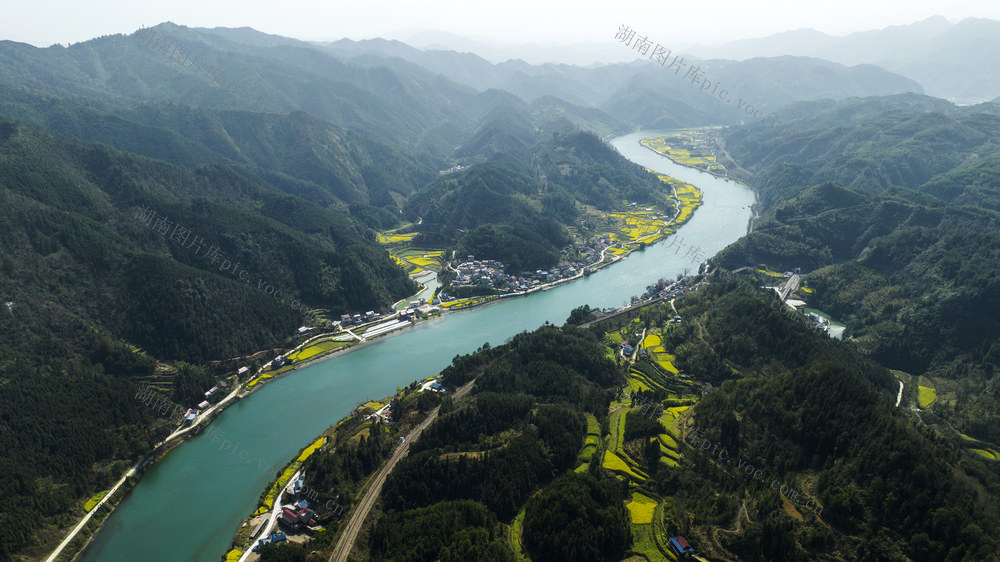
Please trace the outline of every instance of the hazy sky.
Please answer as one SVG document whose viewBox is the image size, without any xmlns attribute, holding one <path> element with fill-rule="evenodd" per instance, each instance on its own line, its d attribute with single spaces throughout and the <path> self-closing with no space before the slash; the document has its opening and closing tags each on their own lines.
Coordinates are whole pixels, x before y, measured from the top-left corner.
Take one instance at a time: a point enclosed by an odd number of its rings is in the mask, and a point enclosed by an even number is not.
<svg viewBox="0 0 1000 562">
<path fill-rule="evenodd" d="M 609 41 L 620 24 L 630 25 L 657 42 L 676 48 L 697 44 L 719 44 L 738 39 L 763 36 L 785 30 L 809 27 L 834 35 L 914 22 L 940 13 L 954 22 L 967 17 L 983 17 L 1000 20 L 1000 3 L 995 0 L 913 0 L 884 2 L 868 0 L 807 1 L 765 0 L 723 0 L 712 2 L 555 0 L 506 0 L 502 2 L 463 2 L 446 0 L 357 2 L 330 1 L 276 0 L 175 0 L 152 2 L 113 0 L 74 1 L 62 0 L 0 0 L 0 38 L 45 46 L 55 43 L 75 43 L 101 35 L 125 33 L 166 21 L 194 27 L 232 27 L 249 26 L 264 32 L 306 39 L 366 38 L 381 37 L 405 38 L 418 31 L 431 29 L 503 43 L 559 44 Z"/>
</svg>

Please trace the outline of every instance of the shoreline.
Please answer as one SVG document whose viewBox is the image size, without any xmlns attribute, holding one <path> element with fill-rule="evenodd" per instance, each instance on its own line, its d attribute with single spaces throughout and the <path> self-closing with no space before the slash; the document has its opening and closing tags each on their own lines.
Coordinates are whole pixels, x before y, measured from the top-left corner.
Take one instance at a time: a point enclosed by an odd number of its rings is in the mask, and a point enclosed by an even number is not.
<svg viewBox="0 0 1000 562">
<path fill-rule="evenodd" d="M 706 169 L 702 169 L 691 165 L 680 162 L 670 155 L 659 151 L 643 143 L 644 138 L 638 141 L 638 144 L 660 156 L 668 159 L 675 164 L 714 176 L 714 177 L 728 181 L 733 181 L 742 185 L 746 185 L 726 173 L 722 174 Z M 654 137 L 646 137 L 650 139 Z"/>
<path fill-rule="evenodd" d="M 336 332 L 329 332 L 318 334 L 307 339 L 302 343 L 282 353 L 284 357 L 304 349 L 317 340 L 348 334 L 355 335 L 355 341 L 342 347 L 321 353 L 297 363 L 292 364 L 289 369 L 270 375 L 267 379 L 256 383 L 251 389 L 245 386 L 267 373 L 262 366 L 255 376 L 242 383 L 238 383 L 237 388 L 221 402 L 213 407 L 204 419 L 187 428 L 176 429 L 167 436 L 150 451 L 150 456 L 141 463 L 133 464 L 131 482 L 123 475 L 129 485 L 121 497 L 107 512 L 96 528 L 92 529 L 81 548 L 71 553 L 70 559 L 75 560 L 80 558 L 117 508 L 140 482 L 145 472 L 170 452 L 188 440 L 201 434 L 206 426 L 231 406 L 265 386 L 268 381 L 282 378 L 287 374 L 295 371 L 335 357 L 342 352 L 349 352 L 383 336 L 397 334 L 422 323 L 445 315 L 469 310 L 513 297 L 525 297 L 540 291 L 545 291 L 587 277 L 582 271 L 574 276 L 553 281 L 526 290 L 494 296 L 488 300 L 454 309 L 441 308 L 440 313 L 400 327 L 376 334 L 370 338 L 342 329 Z M 588 266 L 595 273 L 625 259 L 634 252 L 645 248 L 633 248 L 620 255 L 603 256 L 600 261 Z M 664 228 L 674 227 L 675 231 L 688 222 L 701 204 L 694 206 L 688 218 L 683 223 L 675 223 L 681 209 Z M 57 556 L 67 556 L 66 548 L 61 548 L 59 552 L 53 551 L 45 560 L 53 559 Z M 394 303 L 393 307 L 425 291 L 427 286 L 422 283 L 420 290 L 412 296 Z M 79 535 L 81 527 L 72 534 L 76 535 L 64 545 L 68 547 Z M 71 529 L 75 528 L 85 518 L 81 517 L 74 522 Z M 666 240 L 669 234 L 651 244 L 645 244 L 651 246 Z M 104 503 L 106 508 L 112 494 L 108 494 Z M 133 470 L 138 464 L 142 464 L 142 470 Z M 198 426 L 203 426 L 199 432 L 191 431 Z M 386 318 L 398 317 L 398 312 Z M 381 324 L 388 319 L 384 319 L 375 325 Z M 162 445 L 163 451 L 156 452 Z M 676 190 L 671 186 L 674 192 L 676 199 Z M 433 270 L 426 270 L 438 275 Z M 90 517 L 90 512 L 83 517 Z"/>
<path fill-rule="evenodd" d="M 680 162 L 668 154 L 659 151 L 643 143 L 644 138 L 638 141 L 639 145 L 653 152 L 659 156 L 666 158 L 677 165 L 708 174 L 728 182 L 733 182 L 746 188 L 753 192 L 755 201 L 751 209 L 752 213 L 748 220 L 747 233 L 752 233 L 755 219 L 759 218 L 758 207 L 759 195 L 757 191 L 754 187 L 727 173 L 723 174 L 700 168 L 686 164 Z"/>
</svg>

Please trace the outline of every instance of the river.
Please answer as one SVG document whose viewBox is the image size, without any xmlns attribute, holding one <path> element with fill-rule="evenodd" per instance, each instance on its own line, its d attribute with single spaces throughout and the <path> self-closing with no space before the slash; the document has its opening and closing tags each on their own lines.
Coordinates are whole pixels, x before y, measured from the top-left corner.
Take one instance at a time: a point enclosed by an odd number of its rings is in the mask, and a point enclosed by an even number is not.
<svg viewBox="0 0 1000 562">
<path fill-rule="evenodd" d="M 589 277 L 546 291 L 445 315 L 303 368 L 275 381 L 224 411 L 202 434 L 169 453 L 145 473 L 128 498 L 112 514 L 81 558 L 85 561 L 217 561 L 227 549 L 239 522 L 256 508 L 259 494 L 275 475 L 266 468 L 280 467 L 326 428 L 348 414 L 360 402 L 392 395 L 399 387 L 440 372 L 456 354 L 470 353 L 486 342 L 496 346 L 519 332 L 535 329 L 546 322 L 562 325 L 572 309 L 583 304 L 599 307 L 619 307 L 660 278 L 671 279 L 684 272 L 696 272 L 699 263 L 745 234 L 755 196 L 746 188 L 676 164 L 639 145 L 639 139 L 662 133 L 653 131 L 622 136 L 609 141 L 629 160 L 696 185 L 704 192 L 704 203 L 675 235 Z"/>
</svg>

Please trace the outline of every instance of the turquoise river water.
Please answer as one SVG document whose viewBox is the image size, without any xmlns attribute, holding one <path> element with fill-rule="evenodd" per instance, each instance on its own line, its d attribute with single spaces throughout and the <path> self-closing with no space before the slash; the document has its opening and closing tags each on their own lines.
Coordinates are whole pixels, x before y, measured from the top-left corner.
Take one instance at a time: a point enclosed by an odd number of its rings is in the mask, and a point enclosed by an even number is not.
<svg viewBox="0 0 1000 562">
<path fill-rule="evenodd" d="M 686 255 L 693 246 L 701 262 L 745 234 L 755 196 L 748 188 L 675 164 L 638 144 L 639 140 L 658 132 L 641 132 L 612 139 L 610 143 L 631 161 L 691 183 L 704 191 L 704 203 L 675 235 L 589 277 L 546 291 L 444 316 L 385 337 L 291 373 L 225 410 L 202 435 L 180 446 L 147 471 L 127 499 L 113 513 L 82 556 L 82 561 L 217 561 L 227 549 L 239 522 L 255 509 L 260 492 L 273 479 L 273 473 L 326 428 L 346 415 L 360 402 L 392 395 L 399 386 L 436 374 L 457 355 L 471 352 L 486 342 L 499 345 L 518 332 L 535 329 L 546 322 L 562 324 L 573 308 L 585 304 L 598 307 L 621 306 L 659 278 L 673 278 L 680 273 L 697 271 L 698 264 Z"/>
</svg>

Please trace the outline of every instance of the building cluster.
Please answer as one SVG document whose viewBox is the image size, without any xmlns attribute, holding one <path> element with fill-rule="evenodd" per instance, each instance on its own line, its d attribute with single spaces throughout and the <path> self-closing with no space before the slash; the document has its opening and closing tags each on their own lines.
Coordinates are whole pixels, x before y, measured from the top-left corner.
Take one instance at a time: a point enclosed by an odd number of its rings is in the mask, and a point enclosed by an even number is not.
<svg viewBox="0 0 1000 562">
<path fill-rule="evenodd" d="M 577 247 L 570 245 L 563 249 L 564 255 L 579 254 L 582 262 L 587 266 L 592 265 L 602 260 L 603 254 L 606 249 L 613 244 L 611 240 L 607 235 L 590 241 Z"/>
<path fill-rule="evenodd" d="M 443 379 L 440 375 L 439 377 L 425 381 L 421 387 L 419 391 L 432 391 L 441 394 L 447 394 L 447 390 L 443 384 Z"/>
<path fill-rule="evenodd" d="M 308 500 L 300 499 L 291 504 L 286 504 L 282 506 L 282 513 L 278 519 L 279 525 L 292 532 L 298 532 L 306 529 L 315 530 L 317 523 L 314 510 L 310 509 Z"/>
<path fill-rule="evenodd" d="M 661 298 L 668 300 L 679 300 L 683 299 L 686 293 L 699 288 L 708 283 L 704 281 L 696 283 L 691 282 L 695 279 L 691 276 L 685 276 L 674 282 L 668 282 L 662 278 L 656 283 L 646 287 L 646 291 L 641 295 L 632 295 L 631 300 L 631 306 L 639 305 L 645 301 Z"/>
<path fill-rule="evenodd" d="M 496 260 L 478 260 L 470 254 L 466 260 L 456 268 L 458 272 L 451 284 L 455 287 L 468 286 L 476 286 L 503 289 L 516 285 L 516 276 L 506 274 L 504 270 L 504 264 Z"/>
<path fill-rule="evenodd" d="M 374 412 L 368 416 L 368 419 L 373 421 L 380 422 L 391 423 L 392 419 L 392 402 L 390 402 L 375 412 Z"/>
<path fill-rule="evenodd" d="M 310 502 L 306 499 L 304 475 L 299 474 L 286 485 L 285 492 L 290 499 L 290 503 L 283 504 L 276 521 L 281 529 L 276 531 L 267 537 L 259 539 L 252 549 L 257 553 L 263 545 L 270 542 L 281 543 L 289 542 L 289 535 L 292 535 L 292 540 L 301 543 L 307 542 L 311 539 L 300 535 L 307 535 L 311 536 L 322 529 L 317 522 L 315 512 L 310 506 Z M 254 536 L 267 521 L 266 517 L 261 519 L 256 528 L 252 532 L 250 536 Z M 309 497 L 315 497 L 315 492 Z"/>
<path fill-rule="evenodd" d="M 353 316 L 349 314 L 343 314 L 339 321 L 333 321 L 334 328 L 356 326 L 364 324 L 364 323 L 376 321 L 382 318 L 381 314 L 374 311 L 367 311 L 363 314 L 359 313 L 354 314 Z"/>
<path fill-rule="evenodd" d="M 814 312 L 807 313 L 808 320 L 812 323 L 812 327 L 823 331 L 828 333 L 830 330 L 831 324 L 829 319 Z"/>
<path fill-rule="evenodd" d="M 469 255 L 467 260 L 457 267 L 458 274 L 451 283 L 452 287 L 475 286 L 499 290 L 520 291 L 525 291 L 539 286 L 543 284 L 574 277 L 588 268 L 584 262 L 563 260 L 551 269 L 524 272 L 515 275 L 505 272 L 504 264 L 496 260 L 476 260 L 474 256 Z"/>
</svg>

